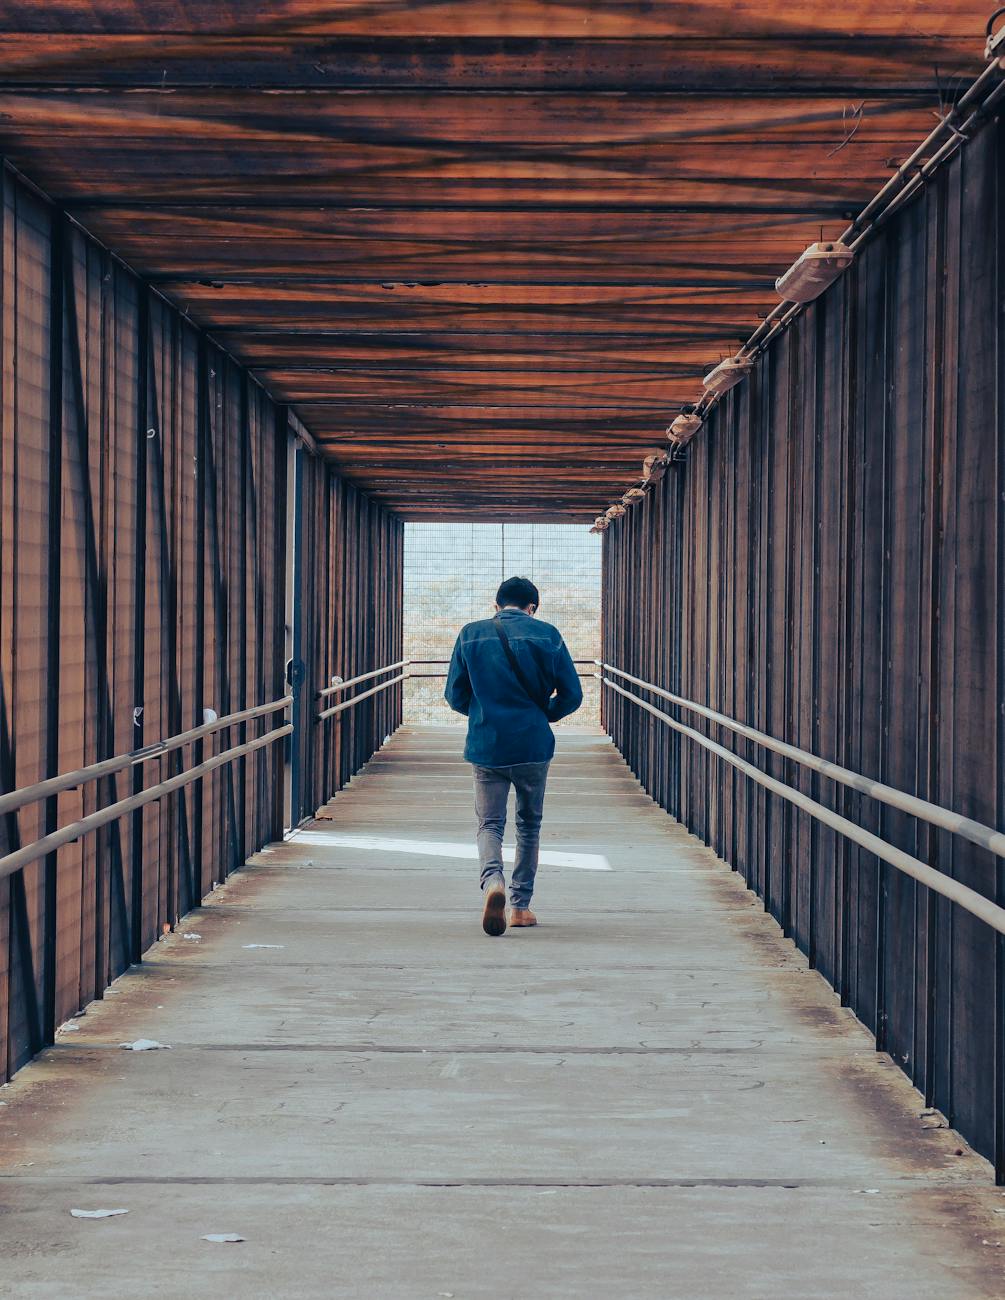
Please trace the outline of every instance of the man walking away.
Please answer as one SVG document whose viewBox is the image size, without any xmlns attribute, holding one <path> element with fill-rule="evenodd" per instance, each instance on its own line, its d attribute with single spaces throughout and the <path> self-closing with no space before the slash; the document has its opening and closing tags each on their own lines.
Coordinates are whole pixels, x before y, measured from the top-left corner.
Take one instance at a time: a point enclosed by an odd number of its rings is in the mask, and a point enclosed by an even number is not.
<svg viewBox="0 0 1005 1300">
<path fill-rule="evenodd" d="M 451 708 L 469 718 L 464 758 L 473 765 L 483 908 L 482 923 L 486 935 L 499 936 L 506 930 L 506 893 L 502 848 L 510 786 L 516 791 L 516 857 L 510 885 L 511 927 L 536 926 L 537 920 L 530 908 L 538 862 L 538 849 L 547 774 L 556 743 L 550 725 L 580 708 L 583 697 L 579 677 L 558 629 L 534 618 L 540 599 L 536 586 L 526 578 L 516 577 L 503 581 L 496 595 L 496 616 L 468 624 L 460 631 L 454 648 L 444 695 Z"/>
</svg>

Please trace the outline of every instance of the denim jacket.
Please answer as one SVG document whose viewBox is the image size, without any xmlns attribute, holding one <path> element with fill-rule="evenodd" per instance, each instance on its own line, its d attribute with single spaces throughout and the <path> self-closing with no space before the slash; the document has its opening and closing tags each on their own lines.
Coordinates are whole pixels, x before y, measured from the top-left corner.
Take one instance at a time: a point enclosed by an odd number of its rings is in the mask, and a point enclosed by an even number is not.
<svg viewBox="0 0 1005 1300">
<path fill-rule="evenodd" d="M 548 700 L 547 715 L 526 693 L 512 670 L 491 619 L 477 621 L 462 627 L 454 648 L 444 694 L 451 708 L 469 718 L 464 758 L 475 765 L 494 767 L 551 760 L 556 744 L 550 724 L 578 710 L 583 698 L 579 677 L 559 631 L 553 626 L 516 609 L 505 609 L 499 614 L 514 654 L 530 683 L 536 687 L 540 698 Z"/>
</svg>

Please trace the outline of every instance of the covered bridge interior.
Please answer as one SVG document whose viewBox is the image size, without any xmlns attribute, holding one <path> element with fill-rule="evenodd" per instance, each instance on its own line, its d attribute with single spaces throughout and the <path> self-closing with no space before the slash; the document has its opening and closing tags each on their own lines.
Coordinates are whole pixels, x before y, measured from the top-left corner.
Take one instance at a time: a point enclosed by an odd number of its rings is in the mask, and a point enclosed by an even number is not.
<svg viewBox="0 0 1005 1300">
<path fill-rule="evenodd" d="M 571 522 L 604 532 L 604 737 L 570 739 L 556 759 L 557 856 L 617 854 L 644 823 L 649 866 L 627 892 L 651 929 L 602 949 L 629 991 L 658 966 L 688 872 L 728 866 L 763 901 L 765 966 L 820 972 L 838 998 L 802 1009 L 803 1026 L 842 1012 L 891 1068 L 862 1076 L 886 1165 L 787 1165 L 750 1155 L 750 1169 L 702 1174 L 671 1148 L 671 1168 L 560 1173 L 545 1163 L 524 1181 L 527 1195 L 608 1188 L 602 1221 L 639 1223 L 642 1243 L 603 1285 L 580 1259 L 557 1280 L 480 1274 L 477 1251 L 457 1295 L 697 1295 L 649 1243 L 664 1232 L 663 1209 L 621 1205 L 619 1189 L 908 1187 L 881 1220 L 948 1235 L 906 1260 L 876 1248 L 890 1296 L 993 1296 L 1000 1290 L 993 1184 L 1005 1182 L 1005 191 L 1001 186 L 1003 70 L 988 11 L 970 0 L 796 4 L 440 0 L 0 0 L 0 1081 L 10 1080 L 8 1165 L 0 1173 L 16 1244 L 52 1230 L 27 1168 L 42 1071 L 70 1069 L 85 1025 L 59 1029 L 115 982 L 170 961 L 233 872 L 299 870 L 349 849 L 323 838 L 386 834 L 433 844 L 462 797 L 443 734 L 401 730 L 403 521 Z M 521 1181 L 469 1174 L 470 1150 L 430 1160 L 436 1124 L 393 1138 L 416 1153 L 411 1173 L 343 1178 L 352 1185 L 495 1188 Z M 812 243 L 847 250 L 847 263 L 820 295 L 789 299 L 774 284 Z M 695 1036 L 652 1048 L 670 1071 L 677 1054 L 749 1051 L 743 998 L 772 1001 L 759 973 L 742 976 L 729 1045 Z M 842 1273 L 864 1228 L 847 1203 L 829 1206 L 823 1223 L 840 1225 L 850 1246 L 821 1263 L 823 1295 L 866 1294 Z M 400 936 L 381 928 L 333 976 L 353 986 L 392 967 Z M 285 1294 L 408 1295 L 408 1266 Z M 594 1012 L 570 1009 L 565 1051 L 588 1068 Z M 335 1019 L 310 1051 L 407 1051 L 370 1035 L 342 1042 Z M 280 877 L 261 887 L 305 910 L 345 905 Z M 17 1251 L 21 1288 L 58 1274 L 63 1237 L 49 1237 L 57 1274 Z M 283 1148 L 228 1180 L 284 1178 Z M 828 1054 L 794 1038 L 786 1079 Z M 575 948 L 541 960 L 569 978 L 591 962 Z M 427 1054 L 465 1026 L 452 1019 L 406 1049 Z M 467 995 L 492 971 L 481 949 L 459 977 Z M 74 1294 L 108 1294 L 99 1254 Z M 644 976 L 620 965 L 636 941 L 653 944 Z M 704 379 L 727 358 L 741 358 L 735 388 Z M 378 891 L 346 904 L 370 917 L 393 903 Z M 304 1187 L 339 1184 L 338 1160 L 313 1170 Z M 425 1242 L 431 1295 L 446 1242 Z M 73 1167 L 103 1180 L 98 1141 Z M 511 1106 L 519 1085 L 491 1087 L 487 1108 Z M 798 1212 L 750 1201 L 751 1221 Z M 653 1103 L 637 1120 L 657 1132 L 669 1115 Z M 253 1294 L 284 1294 L 252 1265 Z M 607 829 L 580 824 L 595 796 Z M 586 1142 L 558 1100 L 548 1114 Z M 816 1295 L 797 1260 L 789 1285 Z M 441 906 L 461 912 L 462 875 Z"/>
</svg>

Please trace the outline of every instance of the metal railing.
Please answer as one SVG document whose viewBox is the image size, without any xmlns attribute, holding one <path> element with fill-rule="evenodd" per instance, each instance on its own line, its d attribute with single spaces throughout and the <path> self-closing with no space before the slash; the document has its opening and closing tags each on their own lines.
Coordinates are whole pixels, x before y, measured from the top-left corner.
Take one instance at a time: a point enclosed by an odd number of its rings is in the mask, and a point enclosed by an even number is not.
<svg viewBox="0 0 1005 1300">
<path fill-rule="evenodd" d="M 574 665 L 578 667 L 584 665 L 590 666 L 590 671 L 577 673 L 582 678 L 595 678 L 596 674 L 592 670 L 592 666 L 596 664 L 596 660 L 573 660 Z M 447 672 L 429 672 L 417 673 L 411 672 L 407 675 L 410 679 L 435 678 L 443 678 L 447 677 Z M 435 665 L 449 665 L 450 660 L 443 659 L 435 660 L 419 660 L 415 659 L 406 661 L 410 665 L 430 666 Z"/>
<path fill-rule="evenodd" d="M 316 699 L 323 699 L 363 682 L 400 668 L 405 669 L 399 675 L 351 698 L 321 710 L 316 715 L 316 721 L 322 721 L 346 711 L 358 703 L 408 679 L 446 678 L 447 671 L 414 673 L 408 670 L 413 666 L 449 665 L 449 659 L 403 659 L 392 664 L 357 675 L 345 681 L 333 677 L 332 684 L 317 692 Z M 597 660 L 573 660 L 575 666 L 590 665 L 590 671 L 578 673 L 580 677 L 596 678 L 596 673 L 591 670 Z"/>
<path fill-rule="evenodd" d="M 959 814 L 853 772 L 786 743 L 603 662 L 595 661 L 600 682 L 723 760 L 756 782 L 915 880 L 970 912 L 1000 934 L 1005 934 L 1005 908 L 939 870 L 900 849 L 775 778 L 611 680 L 604 672 L 614 673 L 690 712 L 694 712 L 760 745 L 840 783 L 948 831 L 962 835 L 1000 857 L 1005 857 L 1005 834 Z"/>
<path fill-rule="evenodd" d="M 350 699 L 331 706 L 317 713 L 316 718 L 319 721 L 325 720 L 353 707 L 364 700 L 404 681 L 408 676 L 408 672 L 404 672 L 385 682 L 379 684 L 357 695 Z M 371 677 L 390 670 L 386 668 L 369 673 L 341 685 L 343 689 L 348 686 L 366 677 Z"/>
<path fill-rule="evenodd" d="M 12 812 L 27 804 L 39 801 L 50 796 L 108 776 L 166 754 L 226 728 L 277 712 L 291 703 L 292 697 L 288 696 L 280 700 L 247 709 L 212 720 L 192 729 L 133 751 L 106 759 L 76 770 L 70 771 L 0 796 L 0 815 Z"/>
<path fill-rule="evenodd" d="M 330 685 L 318 691 L 317 698 L 325 698 L 330 695 L 338 693 L 359 683 L 406 666 L 413 661 L 403 659 L 392 664 L 365 672 L 349 679 L 344 680 L 337 676 L 333 676 Z"/>
<path fill-rule="evenodd" d="M 219 768 L 292 733 L 293 724 L 287 723 L 254 739 L 232 747 L 187 770 L 76 820 L 0 858 L 0 879 L 149 803 L 156 801 Z M 127 768 L 155 759 L 224 729 L 284 710 L 292 703 L 292 695 L 218 718 L 185 732 L 141 748 L 10 792 L 0 797 L 0 814 L 12 812 L 24 805 L 41 801 L 53 795 L 114 774 Z"/>
<path fill-rule="evenodd" d="M 437 667 L 449 666 L 449 659 L 435 659 L 425 660 L 413 659 L 408 661 L 410 666 Z M 409 679 L 429 679 L 444 678 L 448 675 L 446 671 L 435 671 L 433 672 L 409 672 Z"/>
</svg>

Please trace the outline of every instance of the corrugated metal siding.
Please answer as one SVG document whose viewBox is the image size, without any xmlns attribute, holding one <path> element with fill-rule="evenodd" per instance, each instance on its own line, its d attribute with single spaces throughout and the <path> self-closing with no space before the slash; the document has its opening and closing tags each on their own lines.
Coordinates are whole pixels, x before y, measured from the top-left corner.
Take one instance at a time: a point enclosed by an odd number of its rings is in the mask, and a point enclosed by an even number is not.
<svg viewBox="0 0 1005 1300">
<path fill-rule="evenodd" d="M 687 462 L 605 535 L 605 659 L 618 666 L 851 768 L 995 825 L 1005 825 L 1005 603 L 1005 469 L 1001 321 L 1004 204 L 998 188 L 1003 126 L 995 121 L 961 152 L 920 198 L 887 225 L 851 270 L 774 345 L 748 382 L 726 397 L 693 445 Z M 608 691 L 604 718 L 617 744 L 652 795 L 730 861 L 911 1078 L 969 1139 L 1005 1171 L 1004 952 L 988 928 L 812 821 Z M 723 734 L 714 737 L 765 769 L 991 897 L 1005 900 L 1003 867 L 986 853 Z"/>
<path fill-rule="evenodd" d="M 302 535 L 296 544 L 304 560 L 297 571 L 296 594 L 303 679 L 299 694 L 293 823 L 313 815 L 319 806 L 348 781 L 401 722 L 402 692 L 398 684 L 331 718 L 315 724 L 314 717 L 322 705 L 316 694 L 337 675 L 347 679 L 400 660 L 402 652 L 403 523 L 334 473 L 330 465 L 302 450 L 298 470 Z M 377 679 L 349 690 L 341 701 L 378 684 Z"/>
<path fill-rule="evenodd" d="M 237 365 L 13 174 L 4 171 L 2 215 L 2 423 L 0 429 L 0 773 L 4 789 L 15 788 L 198 725 L 207 706 L 220 714 L 275 699 L 285 691 L 286 416 Z M 91 999 L 250 852 L 282 832 L 282 751 L 277 744 L 62 850 L 0 883 L 0 1081 L 51 1039 L 54 1027 Z M 0 853 L 224 748 L 221 737 L 7 817 L 0 828 Z M 229 735 L 230 744 L 260 733 L 257 722 Z"/>
<path fill-rule="evenodd" d="M 3 659 L 3 712 L 0 723 L 4 785 L 15 786 L 36 780 L 45 772 L 48 693 L 46 681 L 48 602 L 51 557 L 48 542 L 50 511 L 50 311 L 51 245 L 50 211 L 37 197 L 3 178 L 3 416 L 2 619 L 0 649 Z M 20 1065 L 41 1043 L 43 993 L 43 929 L 46 864 L 38 863 L 0 885 L 6 924 L 6 981 L 7 1051 L 0 1061 L 0 1071 Z M 9 817 L 3 829 L 6 842 L 13 845 L 44 833 L 46 809 L 39 805 L 26 810 L 16 825 Z"/>
</svg>

